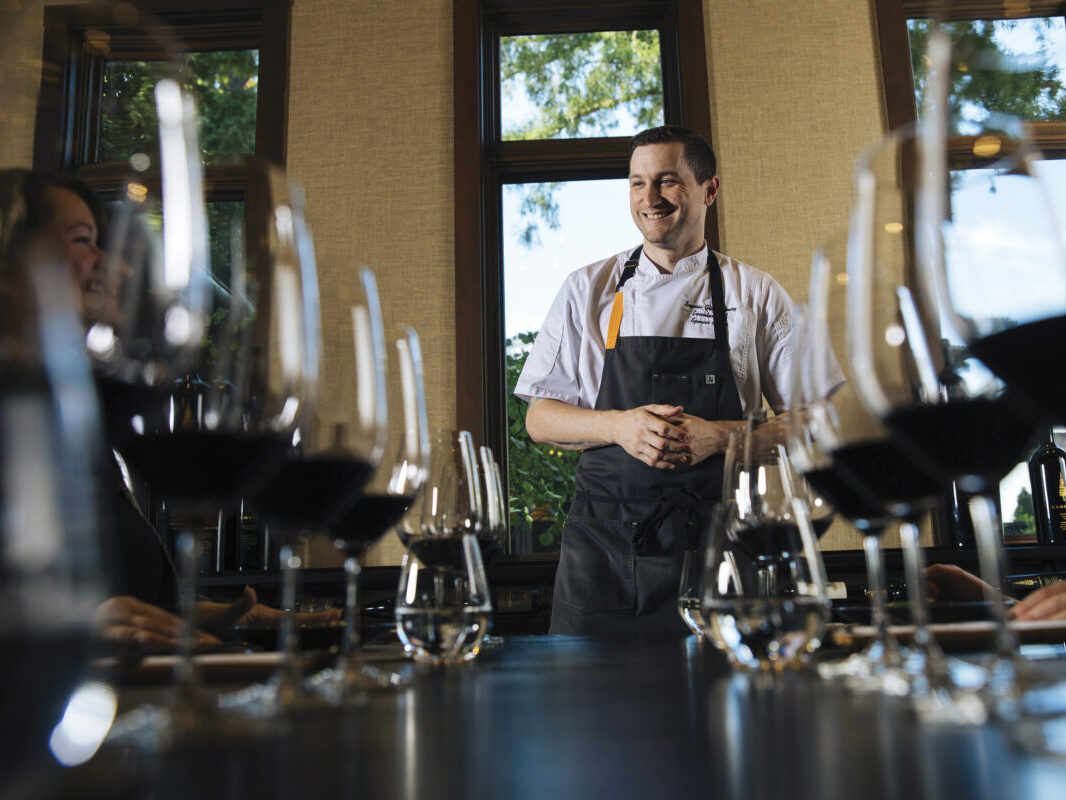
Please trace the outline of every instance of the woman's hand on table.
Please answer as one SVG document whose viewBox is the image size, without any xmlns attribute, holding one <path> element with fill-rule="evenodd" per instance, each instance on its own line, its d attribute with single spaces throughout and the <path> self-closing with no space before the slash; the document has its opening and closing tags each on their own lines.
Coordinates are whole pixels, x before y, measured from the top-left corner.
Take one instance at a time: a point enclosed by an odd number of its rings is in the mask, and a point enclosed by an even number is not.
<svg viewBox="0 0 1066 800">
<path fill-rule="evenodd" d="M 180 618 L 163 609 L 130 596 L 111 597 L 98 606 L 95 616 L 97 635 L 103 640 L 115 645 L 130 646 L 149 652 L 172 652 L 178 649 L 183 624 Z M 209 648 L 221 643 L 217 637 L 198 630 L 194 632 L 196 639 L 195 644 L 196 648 Z"/>
<path fill-rule="evenodd" d="M 935 602 L 977 602 L 985 600 L 990 587 L 978 577 L 958 566 L 947 564 L 932 564 L 924 572 L 929 600 Z"/>
<path fill-rule="evenodd" d="M 281 610 L 258 603 L 255 591 L 250 586 L 245 586 L 241 597 L 229 604 L 202 602 L 197 603 L 197 624 L 201 629 L 217 636 L 221 636 L 232 627 L 239 625 L 278 625 L 283 614 Z M 325 623 L 341 620 L 344 611 L 338 608 L 317 612 L 301 612 L 294 615 L 295 624 Z"/>
<path fill-rule="evenodd" d="M 1008 615 L 1011 619 L 1022 621 L 1047 620 L 1066 620 L 1066 582 L 1061 582 L 1039 589 L 1017 603 L 1009 610 Z"/>
<path fill-rule="evenodd" d="M 175 652 L 179 647 L 183 622 L 179 617 L 159 607 L 130 596 L 121 596 L 108 599 L 97 608 L 95 619 L 97 634 L 101 639 L 115 645 L 134 647 L 146 652 Z M 283 611 L 258 603 L 255 591 L 250 587 L 245 587 L 241 597 L 231 603 L 197 602 L 194 649 L 201 650 L 218 646 L 228 630 L 237 625 L 277 625 L 280 621 Z M 295 620 L 297 624 L 323 623 L 341 620 L 343 612 L 340 608 L 316 612 L 296 613 Z"/>
</svg>

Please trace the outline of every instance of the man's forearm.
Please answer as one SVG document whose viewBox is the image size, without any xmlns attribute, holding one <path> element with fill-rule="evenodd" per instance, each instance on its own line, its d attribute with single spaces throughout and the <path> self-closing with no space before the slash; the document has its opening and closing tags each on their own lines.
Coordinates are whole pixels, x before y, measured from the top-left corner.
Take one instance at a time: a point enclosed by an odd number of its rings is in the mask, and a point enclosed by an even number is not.
<svg viewBox="0 0 1066 800">
<path fill-rule="evenodd" d="M 601 445 L 614 444 L 611 429 L 611 415 L 617 415 L 617 411 L 601 411 L 583 408 L 560 401 L 547 398 L 532 398 L 525 418 L 527 432 L 533 441 L 551 444 L 567 450 L 582 450 Z"/>
</svg>

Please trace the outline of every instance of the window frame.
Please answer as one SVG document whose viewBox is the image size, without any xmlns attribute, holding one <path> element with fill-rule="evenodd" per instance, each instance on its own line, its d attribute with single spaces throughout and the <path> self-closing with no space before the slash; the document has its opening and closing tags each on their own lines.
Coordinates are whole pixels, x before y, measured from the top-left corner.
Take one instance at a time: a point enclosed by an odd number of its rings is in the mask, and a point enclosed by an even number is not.
<svg viewBox="0 0 1066 800">
<path fill-rule="evenodd" d="M 701 0 L 655 0 L 611 2 L 607 0 L 541 0 L 455 0 L 453 22 L 454 44 L 455 288 L 456 352 L 455 373 L 457 425 L 478 435 L 498 455 L 506 483 L 507 463 L 506 375 L 504 366 L 502 185 L 506 184 L 601 178 L 625 178 L 628 174 L 628 136 L 519 141 L 502 141 L 500 129 L 499 37 L 527 34 L 572 33 L 611 30 L 657 29 L 660 37 L 664 122 L 695 129 L 711 142 L 710 91 Z M 707 217 L 707 241 L 713 249 L 719 244 L 716 206 Z"/>
<path fill-rule="evenodd" d="M 934 18 L 941 13 L 946 20 L 1011 19 L 1066 16 L 1066 4 L 1061 0 L 1031 0 L 1025 4 L 1025 13 L 1009 13 L 1012 4 L 1004 0 L 953 0 L 946 4 L 938 0 L 876 0 L 876 18 L 885 101 L 885 113 L 889 131 L 917 119 L 914 82 L 911 67 L 907 20 L 918 18 Z M 1032 121 L 1025 124 L 1026 131 L 1035 146 L 1049 159 L 1066 159 L 1066 122 L 1046 121 Z M 961 169 L 978 165 L 972 155 L 972 137 L 953 137 L 950 147 L 949 157 L 951 169 Z"/>
<path fill-rule="evenodd" d="M 137 31 L 137 23 L 124 24 L 116 20 L 116 7 L 108 4 L 49 5 L 44 8 L 45 32 L 42 59 L 44 65 L 35 131 L 34 169 L 75 173 L 107 200 L 121 192 L 129 170 L 124 162 L 95 162 L 98 143 L 103 67 L 107 58 L 93 53 L 85 43 L 85 32 L 96 29 L 108 33 L 119 58 L 146 58 L 162 55 L 162 50 Z M 206 201 L 246 199 L 243 162 L 256 157 L 284 165 L 287 133 L 291 0 L 225 0 L 222 8 L 208 0 L 149 0 L 138 4 L 138 11 L 152 16 L 186 50 L 259 49 L 259 64 L 256 115 L 255 152 L 224 158 L 231 163 L 205 164 L 203 174 Z"/>
</svg>

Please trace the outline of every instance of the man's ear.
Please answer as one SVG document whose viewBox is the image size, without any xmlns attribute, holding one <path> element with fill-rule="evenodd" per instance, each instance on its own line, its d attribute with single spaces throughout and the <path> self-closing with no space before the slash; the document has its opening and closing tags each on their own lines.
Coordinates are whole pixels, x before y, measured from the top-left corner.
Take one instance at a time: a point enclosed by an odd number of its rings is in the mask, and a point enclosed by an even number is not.
<svg viewBox="0 0 1066 800">
<path fill-rule="evenodd" d="M 715 175 L 706 184 L 705 204 L 709 207 L 715 202 L 720 186 L 720 181 L 717 175 Z"/>
</svg>

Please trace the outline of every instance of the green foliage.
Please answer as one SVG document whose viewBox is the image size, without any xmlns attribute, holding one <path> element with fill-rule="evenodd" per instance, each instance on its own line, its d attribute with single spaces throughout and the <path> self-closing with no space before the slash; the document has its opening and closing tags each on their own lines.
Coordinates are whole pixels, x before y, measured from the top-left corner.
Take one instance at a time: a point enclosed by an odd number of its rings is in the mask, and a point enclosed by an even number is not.
<svg viewBox="0 0 1066 800">
<path fill-rule="evenodd" d="M 504 140 L 532 140 L 613 135 L 623 117 L 632 117 L 639 130 L 663 123 L 663 103 L 659 36 L 656 30 L 608 31 L 504 37 L 500 39 L 500 82 L 506 102 L 524 95 L 537 111 L 528 119 L 516 123 L 502 132 Z M 527 248 L 539 242 L 539 225 L 558 230 L 558 207 L 553 197 L 558 183 L 526 185 L 519 213 L 524 223 L 518 239 Z"/>
<path fill-rule="evenodd" d="M 254 153 L 258 72 L 258 51 L 253 50 L 186 53 L 178 69 L 179 77 L 195 98 L 199 122 L 198 131 L 201 152 L 205 159 L 218 155 Z M 171 68 L 163 62 L 141 61 L 109 61 L 104 67 L 100 143 L 100 159 L 106 161 L 125 160 L 135 153 L 144 151 L 153 158 L 158 150 L 158 126 L 154 97 L 154 86 L 161 77 L 171 73 Z"/>
<path fill-rule="evenodd" d="M 1032 495 L 1027 488 L 1022 487 L 1018 496 L 1013 521 L 1019 524 L 1026 530 L 1030 532 L 1035 531 L 1035 515 Z"/>
<path fill-rule="evenodd" d="M 618 125 L 618 110 L 622 108 L 634 117 L 640 127 L 649 127 L 662 122 L 662 93 L 659 36 L 656 30 L 643 30 L 504 37 L 500 43 L 500 78 L 505 92 L 520 84 L 539 112 L 531 119 L 503 133 L 505 139 L 551 139 L 560 135 L 583 136 L 609 135 Z"/>
<path fill-rule="evenodd" d="M 539 544 L 546 548 L 558 547 L 567 509 L 572 496 L 579 453 L 532 442 L 526 433 L 524 422 L 526 404 L 513 395 L 513 391 L 537 332 L 525 332 L 506 339 L 507 406 L 509 430 L 508 456 L 510 493 L 509 508 L 512 531 L 530 530 L 537 534 Z"/>
<path fill-rule="evenodd" d="M 953 130 L 963 132 L 960 121 L 977 113 L 979 118 L 988 113 L 1000 113 L 1026 120 L 1066 120 L 1066 91 L 1058 67 L 1036 63 L 1032 53 L 1011 53 L 997 44 L 994 25 L 990 21 L 974 20 L 953 22 L 945 25 L 953 43 L 953 51 L 949 105 Z M 911 56 L 917 102 L 921 104 L 929 76 L 925 52 L 933 23 L 924 19 L 910 21 Z M 1047 32 L 1052 20 L 1005 21 L 996 23 L 1008 31 L 1022 24 L 1032 24 L 1039 45 L 1047 45 Z"/>
<path fill-rule="evenodd" d="M 199 123 L 198 138 L 203 160 L 209 161 L 218 156 L 255 152 L 255 135 L 258 68 L 258 52 L 254 50 L 187 53 L 179 69 L 180 76 L 195 98 Z M 123 161 L 140 151 L 155 159 L 158 152 L 158 127 L 153 88 L 161 77 L 172 73 L 171 67 L 163 62 L 143 61 L 109 61 L 104 66 L 99 158 L 104 161 Z M 239 239 L 244 204 L 238 201 L 215 201 L 207 205 L 212 273 L 223 286 L 229 286 L 235 230 Z"/>
</svg>

